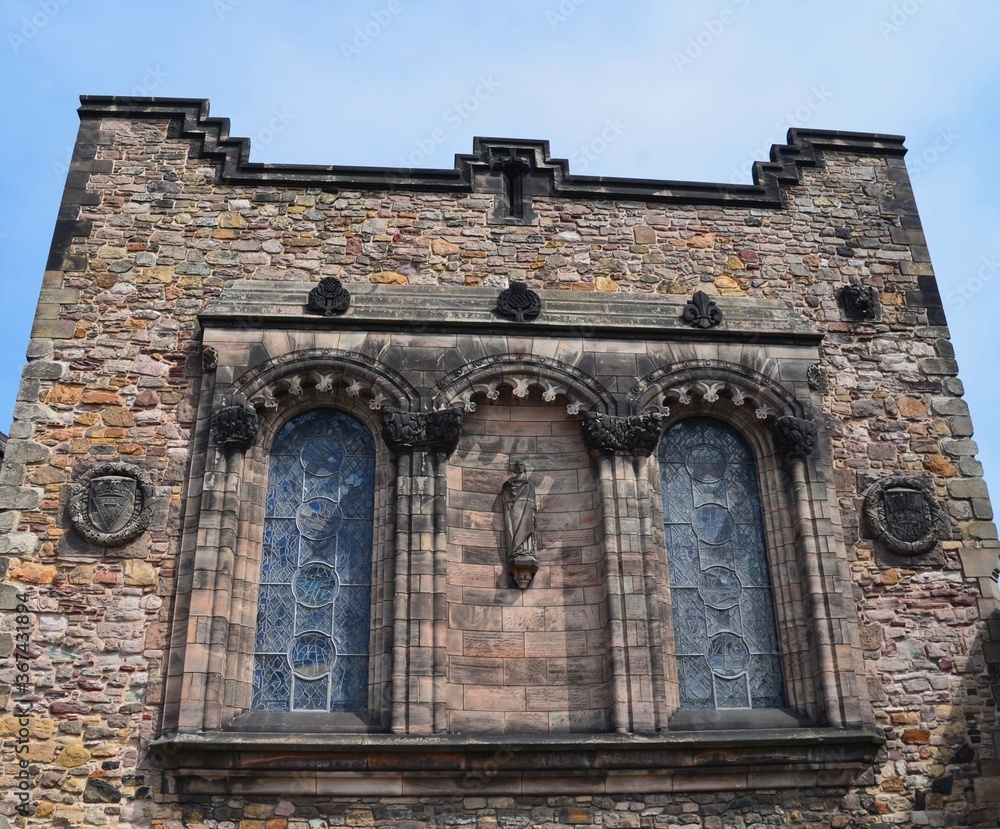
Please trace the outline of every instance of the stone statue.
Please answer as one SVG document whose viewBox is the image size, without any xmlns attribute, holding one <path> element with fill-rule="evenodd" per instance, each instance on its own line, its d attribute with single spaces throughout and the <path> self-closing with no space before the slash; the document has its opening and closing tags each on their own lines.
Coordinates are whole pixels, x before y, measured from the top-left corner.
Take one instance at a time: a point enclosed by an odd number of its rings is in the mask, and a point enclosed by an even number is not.
<svg viewBox="0 0 1000 829">
<path fill-rule="evenodd" d="M 507 556 L 507 568 L 512 580 L 522 589 L 527 587 L 538 568 L 534 538 L 536 506 L 535 491 L 533 485 L 527 480 L 525 463 L 519 461 L 514 464 L 515 475 L 507 480 L 502 487 L 501 497 L 504 514 L 504 534 Z"/>
</svg>

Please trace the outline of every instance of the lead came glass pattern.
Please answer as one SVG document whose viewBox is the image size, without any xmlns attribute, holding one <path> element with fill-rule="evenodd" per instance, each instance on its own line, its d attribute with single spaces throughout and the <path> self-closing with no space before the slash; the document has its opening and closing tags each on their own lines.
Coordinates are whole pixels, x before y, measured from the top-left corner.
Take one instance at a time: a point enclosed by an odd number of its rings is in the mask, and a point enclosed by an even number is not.
<svg viewBox="0 0 1000 829">
<path fill-rule="evenodd" d="M 709 418 L 693 418 L 674 425 L 662 438 L 658 451 L 670 580 L 681 707 L 695 709 L 780 708 L 786 705 L 755 463 L 749 446 L 732 428 Z"/>
<path fill-rule="evenodd" d="M 267 488 L 251 709 L 266 711 L 361 711 L 367 708 L 375 446 L 368 432 L 354 417 L 332 410 L 314 410 L 292 420 L 281 429 L 272 447 Z"/>
</svg>

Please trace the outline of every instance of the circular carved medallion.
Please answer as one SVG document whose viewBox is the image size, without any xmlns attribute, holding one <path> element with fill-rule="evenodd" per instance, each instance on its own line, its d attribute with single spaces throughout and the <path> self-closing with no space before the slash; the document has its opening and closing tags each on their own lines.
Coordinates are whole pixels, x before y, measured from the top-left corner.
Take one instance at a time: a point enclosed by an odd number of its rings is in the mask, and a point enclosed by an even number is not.
<svg viewBox="0 0 1000 829">
<path fill-rule="evenodd" d="M 872 484 L 866 492 L 863 507 L 866 519 L 873 533 L 889 551 L 902 555 L 917 555 L 930 551 L 938 541 L 944 524 L 944 516 L 932 487 L 920 480 L 898 476 L 888 476 Z"/>
<path fill-rule="evenodd" d="M 87 542 L 106 547 L 121 546 L 134 539 L 148 528 L 152 515 L 154 491 L 151 481 L 144 471 L 130 464 L 119 462 L 110 462 L 88 470 L 72 486 L 69 503 L 69 517 L 74 530 Z"/>
</svg>

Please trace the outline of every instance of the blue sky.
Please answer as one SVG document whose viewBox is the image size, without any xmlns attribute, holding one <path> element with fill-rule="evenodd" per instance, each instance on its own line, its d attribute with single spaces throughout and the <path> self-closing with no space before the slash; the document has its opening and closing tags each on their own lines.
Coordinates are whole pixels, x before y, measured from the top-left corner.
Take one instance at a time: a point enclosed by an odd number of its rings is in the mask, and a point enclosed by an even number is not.
<svg viewBox="0 0 1000 829">
<path fill-rule="evenodd" d="M 907 158 L 989 479 L 1000 485 L 1000 388 L 995 380 L 1000 350 L 1000 196 L 1000 158 L 995 150 L 1000 98 L 1000 4 L 971 0 L 958 4 L 921 0 L 881 0 L 833 4 L 816 0 L 724 0 L 709 2 L 562 0 L 512 0 L 488 5 L 409 0 L 276 3 L 251 0 L 173 0 L 169 3 L 67 0 L 4 0 L 0 6 L 0 72 L 9 106 L 0 139 L 0 272 L 7 320 L 0 330 L 0 429 L 8 429 L 37 295 L 78 121 L 79 94 L 210 98 L 212 115 L 231 118 L 232 134 L 252 138 L 251 160 L 269 162 L 452 168 L 454 154 L 470 152 L 474 135 L 549 139 L 553 156 L 570 158 L 572 173 L 749 183 L 751 166 L 792 126 L 904 134 L 910 151 Z"/>
</svg>

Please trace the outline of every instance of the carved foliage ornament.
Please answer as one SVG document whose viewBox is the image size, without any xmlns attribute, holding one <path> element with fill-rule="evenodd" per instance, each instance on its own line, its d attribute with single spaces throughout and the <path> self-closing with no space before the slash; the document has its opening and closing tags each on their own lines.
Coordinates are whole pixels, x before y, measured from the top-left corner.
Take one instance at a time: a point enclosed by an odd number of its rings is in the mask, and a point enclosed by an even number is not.
<svg viewBox="0 0 1000 829">
<path fill-rule="evenodd" d="M 216 442 L 226 450 L 246 450 L 254 442 L 259 426 L 259 420 L 255 410 L 251 407 L 242 405 L 235 405 L 222 408 L 213 413 L 211 426 Z"/>
<path fill-rule="evenodd" d="M 711 298 L 705 292 L 698 290 L 685 306 L 682 312 L 682 319 L 689 324 L 700 329 L 707 329 L 719 325 L 723 320 L 723 312 Z"/>
<path fill-rule="evenodd" d="M 343 286 L 340 280 L 334 277 L 324 277 L 319 284 L 308 293 L 307 308 L 309 312 L 323 315 L 328 317 L 343 313 L 350 305 L 350 294 Z"/>
<path fill-rule="evenodd" d="M 779 452 L 786 457 L 804 457 L 809 455 L 815 446 L 817 438 L 817 427 L 814 421 L 789 416 L 779 418 L 775 423 L 773 433 Z"/>
<path fill-rule="evenodd" d="M 452 408 L 429 412 L 412 412 L 392 407 L 383 407 L 381 411 L 383 435 L 386 442 L 393 450 L 412 449 L 449 453 L 453 451 L 461 434 L 463 419 L 461 409 Z"/>
<path fill-rule="evenodd" d="M 658 412 L 621 417 L 595 412 L 588 412 L 582 424 L 583 437 L 586 448 L 591 452 L 610 451 L 624 451 L 648 456 L 655 450 L 662 431 L 663 415 Z"/>
<path fill-rule="evenodd" d="M 506 317 L 512 317 L 515 322 L 522 322 L 536 318 L 541 312 L 541 300 L 537 293 L 529 289 L 525 282 L 511 282 L 509 287 L 500 293 L 497 300 L 496 311 Z"/>
<path fill-rule="evenodd" d="M 119 462 L 111 462 L 96 467 L 82 474 L 72 486 L 69 503 L 69 517 L 74 530 L 87 542 L 106 547 L 119 547 L 134 539 L 147 529 L 151 521 L 154 498 L 153 485 L 144 471 L 130 464 Z"/>
<path fill-rule="evenodd" d="M 888 476 L 872 484 L 866 491 L 863 508 L 868 524 L 873 533 L 889 551 L 902 555 L 916 555 L 930 551 L 938 541 L 945 524 L 944 515 L 932 487 L 923 481 L 899 476 Z"/>
</svg>

